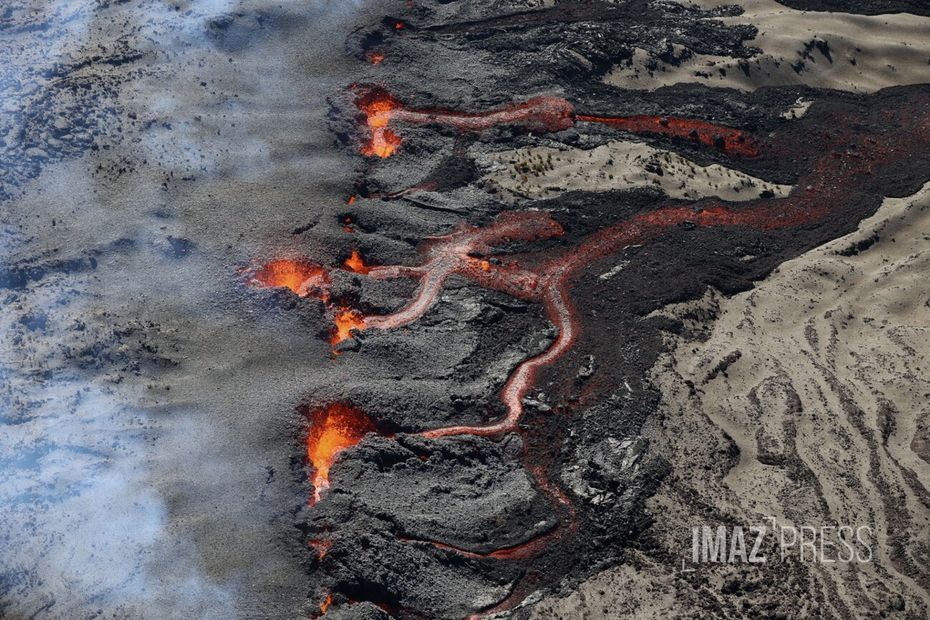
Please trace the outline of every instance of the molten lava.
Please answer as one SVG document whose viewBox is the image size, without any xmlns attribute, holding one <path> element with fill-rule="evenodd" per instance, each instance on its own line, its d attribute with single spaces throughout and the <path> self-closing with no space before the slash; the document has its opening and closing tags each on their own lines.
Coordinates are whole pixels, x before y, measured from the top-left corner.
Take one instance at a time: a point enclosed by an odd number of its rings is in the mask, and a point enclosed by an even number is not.
<svg viewBox="0 0 930 620">
<path fill-rule="evenodd" d="M 353 272 L 363 274 L 367 274 L 371 271 L 371 267 L 367 266 L 364 262 L 363 258 L 357 250 L 353 250 L 349 258 L 344 261 L 343 266 L 347 269 Z"/>
<path fill-rule="evenodd" d="M 365 328 L 365 320 L 359 312 L 350 308 L 341 307 L 334 316 L 334 330 L 330 342 L 334 346 L 353 337 L 351 331 L 356 328 L 360 330 Z"/>
<path fill-rule="evenodd" d="M 718 149 L 730 155 L 755 158 L 759 153 L 758 145 L 752 137 L 740 130 L 703 121 L 665 116 L 638 115 L 613 117 L 576 114 L 573 105 L 562 97 L 541 96 L 482 112 L 473 113 L 445 110 L 409 109 L 381 87 L 356 87 L 356 106 L 365 116 L 371 136 L 360 151 L 367 156 L 389 157 L 401 143 L 401 137 L 387 127 L 391 121 L 410 124 L 435 124 L 451 127 L 459 131 L 481 131 L 499 126 L 514 126 L 530 132 L 551 133 L 571 128 L 578 122 L 590 122 L 603 124 L 633 133 L 657 135 L 689 140 Z"/>
<path fill-rule="evenodd" d="M 366 156 L 388 157 L 394 153 L 401 143 L 401 139 L 388 126 L 394 111 L 399 108 L 399 103 L 388 93 L 380 89 L 372 89 L 357 97 L 356 104 L 359 110 L 364 113 L 371 136 L 367 143 L 362 146 L 361 153 Z"/>
<path fill-rule="evenodd" d="M 310 429 L 307 439 L 307 458 L 314 468 L 313 483 L 315 490 L 311 505 L 315 505 L 321 498 L 322 492 L 330 487 L 329 478 L 330 469 L 339 453 L 359 443 L 366 434 L 377 430 L 363 412 L 349 404 L 336 402 L 315 410 L 310 415 Z"/>
<path fill-rule="evenodd" d="M 332 540 L 326 539 L 311 539 L 308 544 L 312 548 L 317 551 L 318 559 L 321 560 L 325 557 L 333 545 Z"/>
<path fill-rule="evenodd" d="M 887 111 L 886 132 L 868 134 L 850 130 L 827 134 L 791 194 L 778 198 L 761 198 L 738 205 L 710 199 L 687 204 L 675 203 L 635 215 L 594 232 L 574 246 L 527 255 L 518 260 L 500 249 L 516 241 L 529 242 L 563 236 L 562 226 L 545 211 L 504 212 L 485 227 L 463 225 L 442 236 L 427 239 L 421 244 L 419 264 L 368 267 L 356 251 L 344 263 L 345 268 L 373 279 L 411 278 L 419 284 L 409 303 L 391 314 L 365 316 L 348 308 L 328 306 L 336 325 L 332 340 L 334 345 L 351 337 L 352 329 L 395 329 L 419 320 L 437 302 L 449 277 L 459 276 L 485 288 L 541 305 L 558 334 L 546 350 L 519 363 L 507 379 L 499 395 L 507 411 L 502 419 L 480 426 L 446 426 L 419 433 L 420 437 L 433 438 L 467 434 L 491 437 L 520 430 L 524 399 L 538 382 L 540 372 L 556 363 L 577 342 L 582 326 L 571 299 L 572 283 L 588 267 L 604 258 L 653 241 L 677 227 L 687 230 L 704 227 L 745 228 L 767 231 L 821 225 L 833 215 L 858 206 L 863 194 L 881 185 L 877 180 L 904 158 L 919 156 L 930 148 L 930 119 L 922 102 L 916 113 Z M 620 117 L 576 115 L 569 101 L 545 96 L 478 114 L 407 109 L 383 89 L 369 89 L 358 95 L 356 102 L 372 135 L 362 151 L 366 155 L 386 157 L 394 153 L 402 140 L 388 128 L 390 122 L 445 125 L 461 131 L 478 131 L 500 125 L 516 125 L 530 131 L 559 131 L 580 122 L 599 123 L 625 131 L 688 140 L 733 156 L 757 157 L 761 150 L 751 136 L 739 130 L 695 120 L 657 116 Z M 314 412 L 307 450 L 314 467 L 315 502 L 329 485 L 328 474 L 336 455 L 375 429 L 362 412 L 348 405 L 336 404 Z M 480 553 L 430 540 L 435 547 L 478 560 L 521 560 L 533 556 L 553 538 L 578 527 L 575 509 L 563 491 L 545 478 L 545 468 L 533 463 L 528 449 L 527 464 L 541 491 L 549 495 L 568 523 L 522 544 Z M 508 609 L 529 593 L 515 588 L 510 597 L 485 613 Z M 852 113 L 835 122 L 844 127 L 856 127 L 861 121 Z M 766 153 L 779 158 L 793 152 L 797 143 L 791 142 L 786 153 Z"/>
<path fill-rule="evenodd" d="M 386 57 L 384 53 L 375 51 L 371 51 L 366 54 L 366 58 L 371 64 L 376 65 L 382 62 Z"/>
<path fill-rule="evenodd" d="M 706 146 L 714 147 L 728 154 L 749 157 L 757 157 L 759 153 L 758 147 L 754 140 L 742 131 L 709 123 L 704 121 L 671 117 L 641 115 L 621 117 L 611 117 L 584 115 L 576 115 L 576 121 L 593 122 L 609 125 L 633 133 L 638 133 L 662 135 L 694 141 Z"/>
<path fill-rule="evenodd" d="M 253 278 L 261 285 L 267 287 L 280 287 L 287 288 L 301 297 L 315 296 L 325 301 L 328 297 L 328 290 L 330 282 L 327 272 L 321 266 L 305 261 L 297 259 L 278 259 L 268 263 L 254 273 Z"/>
</svg>

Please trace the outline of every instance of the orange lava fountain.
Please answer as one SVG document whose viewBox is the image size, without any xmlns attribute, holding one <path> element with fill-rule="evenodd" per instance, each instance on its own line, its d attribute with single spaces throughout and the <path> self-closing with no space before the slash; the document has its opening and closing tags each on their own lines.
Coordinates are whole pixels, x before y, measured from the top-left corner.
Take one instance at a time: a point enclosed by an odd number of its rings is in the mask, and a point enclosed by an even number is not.
<svg viewBox="0 0 930 620">
<path fill-rule="evenodd" d="M 349 258 L 348 258 L 343 262 L 343 266 L 354 273 L 367 274 L 371 271 L 371 267 L 366 265 L 361 255 L 357 250 L 353 250 Z"/>
<path fill-rule="evenodd" d="M 371 133 L 371 137 L 367 143 L 362 146 L 361 153 L 367 157 L 376 156 L 382 158 L 388 157 L 394 153 L 401 143 L 401 138 L 388 127 L 393 112 L 400 107 L 398 102 L 386 91 L 374 89 L 358 97 L 357 103 L 358 108 L 366 116 L 366 123 Z"/>
<path fill-rule="evenodd" d="M 278 259 L 268 263 L 254 273 L 253 278 L 262 286 L 287 288 L 300 297 L 315 296 L 325 301 L 328 297 L 329 277 L 325 270 L 321 266 L 305 261 L 297 259 Z"/>
<path fill-rule="evenodd" d="M 314 468 L 313 483 L 315 490 L 311 505 L 315 505 L 321 498 L 322 492 L 330 487 L 329 478 L 330 469 L 339 453 L 359 443 L 366 434 L 376 430 L 373 424 L 362 411 L 346 403 L 332 403 L 313 411 L 310 415 L 310 431 L 307 438 L 307 458 Z"/>
</svg>

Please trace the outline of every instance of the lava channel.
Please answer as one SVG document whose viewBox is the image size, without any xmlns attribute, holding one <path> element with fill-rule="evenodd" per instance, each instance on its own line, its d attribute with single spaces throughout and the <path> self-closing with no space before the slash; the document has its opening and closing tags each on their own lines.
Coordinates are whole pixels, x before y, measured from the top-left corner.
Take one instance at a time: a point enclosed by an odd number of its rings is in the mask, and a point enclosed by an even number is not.
<svg viewBox="0 0 930 620">
<path fill-rule="evenodd" d="M 553 133 L 573 127 L 578 122 L 600 123 L 632 133 L 664 136 L 692 141 L 715 148 L 731 156 L 756 157 L 759 153 L 758 145 L 752 137 L 740 130 L 703 121 L 676 117 L 639 115 L 614 117 L 576 114 L 573 104 L 561 97 L 541 96 L 482 112 L 473 113 L 436 109 L 409 109 L 383 88 L 355 86 L 356 106 L 364 116 L 370 136 L 361 146 L 361 153 L 366 156 L 388 157 L 394 154 L 403 140 L 390 126 L 391 122 L 416 125 L 432 124 L 450 127 L 462 132 L 477 132 L 500 126 L 515 126 L 532 133 Z"/>
</svg>

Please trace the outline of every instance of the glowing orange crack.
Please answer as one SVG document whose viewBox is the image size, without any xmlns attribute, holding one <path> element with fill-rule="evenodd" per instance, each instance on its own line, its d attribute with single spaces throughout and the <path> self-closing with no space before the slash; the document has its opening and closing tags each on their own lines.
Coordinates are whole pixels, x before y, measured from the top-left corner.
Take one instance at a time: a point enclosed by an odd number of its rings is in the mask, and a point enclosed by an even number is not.
<svg viewBox="0 0 930 620">
<path fill-rule="evenodd" d="M 365 321 L 360 313 L 350 308 L 342 307 L 336 313 L 333 319 L 334 325 L 334 330 L 329 342 L 334 346 L 351 338 L 353 329 L 363 329 L 365 326 Z"/>
<path fill-rule="evenodd" d="M 326 615 L 333 601 L 332 593 L 328 593 L 320 605 L 320 615 Z"/>
<path fill-rule="evenodd" d="M 316 550 L 319 560 L 323 560 L 332 547 L 333 543 L 331 539 L 318 538 L 320 539 L 312 539 L 308 542 L 308 546 Z"/>
</svg>

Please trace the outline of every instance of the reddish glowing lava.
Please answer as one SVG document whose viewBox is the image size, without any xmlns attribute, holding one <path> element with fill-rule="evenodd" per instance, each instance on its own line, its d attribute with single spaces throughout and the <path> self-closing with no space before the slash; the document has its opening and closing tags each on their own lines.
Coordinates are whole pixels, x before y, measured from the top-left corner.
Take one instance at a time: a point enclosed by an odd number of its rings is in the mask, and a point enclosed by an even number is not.
<svg viewBox="0 0 930 620">
<path fill-rule="evenodd" d="M 360 111 L 364 113 L 371 136 L 367 143 L 363 145 L 361 151 L 363 155 L 385 158 L 393 154 L 401 143 L 401 139 L 388 126 L 393 113 L 399 106 L 398 102 L 387 92 L 379 89 L 372 89 L 357 98 L 356 103 Z"/>
<path fill-rule="evenodd" d="M 376 65 L 382 62 L 386 57 L 384 53 L 375 51 L 371 51 L 366 54 L 366 58 L 371 64 Z"/>
<path fill-rule="evenodd" d="M 703 145 L 716 148 L 730 155 L 756 157 L 759 153 L 758 146 L 754 139 L 743 131 L 698 120 L 661 116 L 638 115 L 617 117 L 576 114 L 571 103 L 560 97 L 542 96 L 479 113 L 468 113 L 445 110 L 409 109 L 382 88 L 372 87 L 368 88 L 356 87 L 356 105 L 364 115 L 372 137 L 362 146 L 361 153 L 367 156 L 389 157 L 401 143 L 401 138 L 387 126 L 390 122 L 445 125 L 460 131 L 480 131 L 499 126 L 518 126 L 529 132 L 544 133 L 557 132 L 574 126 L 576 122 L 591 122 L 605 124 L 631 133 L 659 135 L 695 141 Z"/>
<path fill-rule="evenodd" d="M 353 250 L 349 258 L 344 261 L 343 266 L 347 269 L 353 272 L 363 274 L 368 274 L 372 268 L 366 265 L 361 255 L 357 250 Z"/>
<path fill-rule="evenodd" d="M 332 540 L 328 539 L 311 539 L 308 544 L 312 548 L 317 551 L 318 559 L 321 560 L 325 557 L 333 545 Z"/>
<path fill-rule="evenodd" d="M 483 287 L 499 291 L 518 298 L 543 304 L 550 321 L 556 326 L 559 335 L 546 351 L 517 365 L 500 394 L 508 412 L 502 420 L 486 426 L 452 426 L 422 432 L 428 438 L 467 434 L 490 436 L 516 431 L 523 412 L 523 399 L 534 384 L 539 370 L 554 363 L 571 348 L 581 330 L 569 296 L 570 282 L 577 273 L 596 260 L 621 252 L 627 247 L 649 242 L 675 226 L 706 227 L 745 227 L 769 231 L 823 221 L 831 212 L 851 203 L 857 194 L 849 183 L 870 177 L 888 156 L 901 157 L 920 152 L 930 141 L 930 123 L 920 119 L 910 124 L 910 139 L 905 145 L 894 135 L 879 134 L 880 139 L 860 135 L 858 145 L 842 134 L 836 136 L 806 176 L 800 179 L 796 190 L 786 198 L 764 199 L 743 207 L 709 199 L 689 206 L 669 206 L 633 216 L 625 221 L 593 233 L 576 247 L 553 256 L 544 256 L 532 270 L 501 256 L 488 261 L 497 246 L 516 240 L 528 241 L 562 235 L 562 227 L 546 213 L 537 211 L 503 213 L 486 228 L 462 226 L 447 235 L 426 240 L 421 247 L 422 261 L 419 266 L 382 266 L 369 269 L 369 277 L 380 279 L 407 277 L 420 282 L 412 301 L 391 315 L 363 317 L 363 327 L 369 329 L 393 329 L 418 320 L 434 305 L 449 275 L 460 275 Z M 691 126 L 672 119 L 654 125 L 635 116 L 636 131 L 666 131 L 672 135 L 683 135 Z M 755 147 L 735 134 L 717 133 L 733 152 Z M 709 134 L 698 132 L 698 141 L 705 144 Z"/>
<path fill-rule="evenodd" d="M 301 297 L 315 296 L 326 301 L 328 297 L 329 278 L 325 270 L 320 266 L 300 259 L 279 259 L 270 262 L 254 272 L 253 278 L 259 285 L 267 287 L 280 287 L 287 288 Z"/>
<path fill-rule="evenodd" d="M 361 314 L 351 308 L 341 307 L 336 313 L 334 317 L 334 330 L 330 341 L 333 346 L 351 338 L 353 329 L 363 329 L 365 326 L 365 322 Z"/>
<path fill-rule="evenodd" d="M 363 412 L 351 405 L 337 402 L 325 406 L 315 410 L 310 414 L 310 428 L 307 440 L 307 458 L 314 468 L 313 483 L 315 489 L 311 506 L 321 499 L 322 492 L 329 488 L 329 475 L 330 469 L 339 453 L 356 444 L 368 433 L 377 430 Z"/>
<path fill-rule="evenodd" d="M 671 117 L 638 115 L 625 117 L 608 117 L 584 115 L 576 115 L 576 121 L 606 124 L 633 133 L 656 134 L 696 141 L 703 145 L 713 147 L 732 155 L 738 155 L 746 157 L 755 157 L 759 155 L 758 145 L 742 131 L 697 120 Z"/>
</svg>

